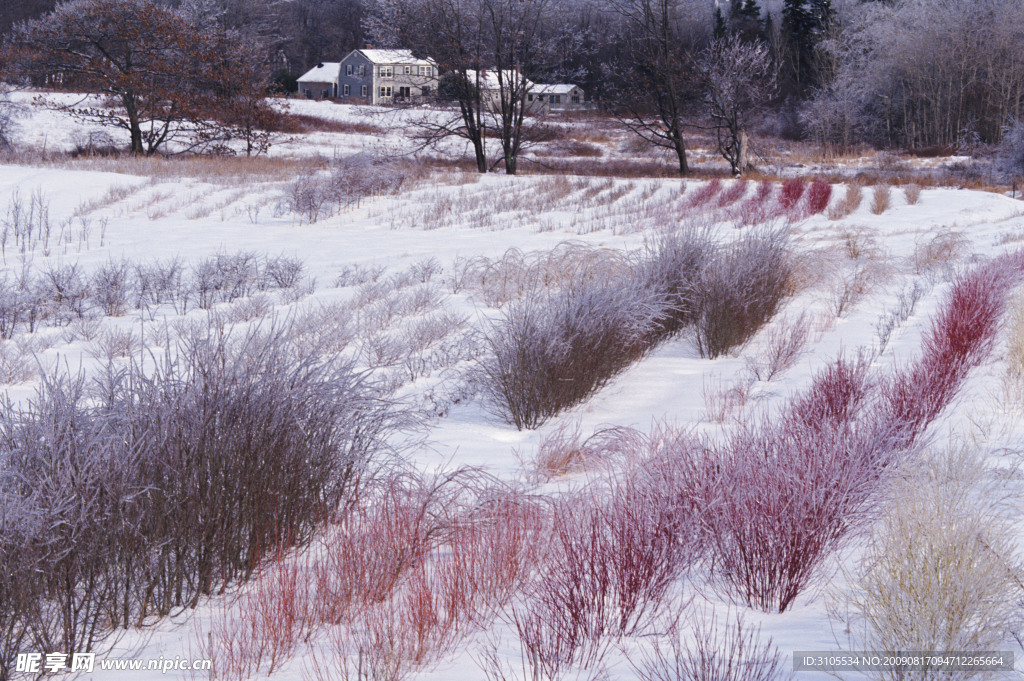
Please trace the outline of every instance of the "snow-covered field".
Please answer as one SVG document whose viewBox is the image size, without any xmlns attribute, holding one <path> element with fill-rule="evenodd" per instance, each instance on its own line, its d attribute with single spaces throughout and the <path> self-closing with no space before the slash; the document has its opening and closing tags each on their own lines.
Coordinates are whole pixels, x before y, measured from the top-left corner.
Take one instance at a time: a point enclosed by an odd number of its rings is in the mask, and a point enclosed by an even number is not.
<svg viewBox="0 0 1024 681">
<path fill-rule="evenodd" d="M 321 213 L 314 222 L 287 207 L 289 192 L 315 152 L 338 158 L 379 145 L 401 145 L 402 123 L 375 118 L 373 125 L 389 128 L 385 139 L 326 133 L 280 139 L 269 159 L 246 162 L 271 169 L 260 175 L 241 162 L 222 173 L 212 161 L 178 159 L 172 171 L 155 161 L 83 160 L 0 166 L 0 226 L 12 224 L 12 211 L 33 210 L 33 233 L 18 235 L 4 227 L 1 267 L 12 291 L 18 280 L 77 265 L 84 283 L 102 267 L 124 260 L 139 267 L 180 259 L 183 272 L 194 272 L 206 259 L 243 254 L 256 264 L 280 257 L 303 264 L 301 282 L 254 287 L 243 295 L 182 308 L 175 302 L 128 303 L 119 316 L 107 316 L 90 304 L 78 316 L 45 321 L 31 334 L 23 326 L 2 345 L 8 394 L 17 402 L 31 398 L 40 373 L 62 367 L 96 373 L 105 359 L 122 364 L 173 333 L 179 319 L 204 321 L 212 314 L 239 326 L 269 317 L 326 328 L 348 315 L 352 337 L 332 351 L 346 353 L 393 384 L 399 395 L 427 418 L 416 445 L 401 452 L 415 469 L 431 473 L 471 466 L 546 499 L 559 497 L 599 476 L 617 477 L 629 461 L 594 464 L 549 478 L 536 471 L 535 457 L 544 440 L 561 429 L 578 430 L 583 438 L 610 426 L 646 432 L 667 426 L 720 439 L 746 414 L 776 409 L 810 385 L 816 373 L 837 359 L 871 351 L 871 370 L 881 375 L 912 363 L 958 272 L 970 271 L 1024 242 L 1024 203 L 997 194 L 948 188 L 926 188 L 913 205 L 899 188 L 892 189 L 890 206 L 875 214 L 871 187 L 860 204 L 840 218 L 835 212 L 849 188 L 836 184 L 827 211 L 812 214 L 804 197 L 791 210 L 778 209 L 778 183 L 638 178 L 479 175 L 436 168 L 405 176 L 401 185 Z M 688 332 L 658 345 L 592 396 L 534 430 L 518 430 L 496 416 L 473 386 L 472 370 L 484 347 L 473 337 L 501 315 L 501 299 L 519 296 L 515 282 L 496 283 L 494 277 L 517 277 L 507 253 L 586 252 L 588 248 L 639 253 L 663 231 L 698 225 L 725 243 L 766 226 L 790 229 L 796 282 L 781 311 L 747 343 L 716 359 L 701 358 Z M 927 430 L 927 453 L 968 446 L 986 462 L 985 487 L 999 490 L 1014 539 L 1024 538 L 1020 512 L 1021 403 L 1015 393 L 1011 334 L 1004 327 L 991 354 L 970 374 L 954 400 Z M 765 613 L 738 602 L 706 580 L 706 564 L 672 584 L 670 614 L 742 618 L 778 647 L 784 676 L 792 669 L 792 652 L 856 649 L 843 625 L 828 612 L 839 588 L 854 581 L 871 540 L 861 532 L 824 561 L 812 582 L 783 613 Z M 231 605 L 261 580 L 201 600 L 198 606 L 125 634 L 101 657 L 200 658 L 222 645 L 225 618 L 245 619 Z M 507 679 L 536 678 L 517 642 L 510 609 L 464 628 L 444 655 L 399 664 L 403 678 L 493 680 L 487 650 L 508 662 Z M 328 666 L 341 624 L 321 625 L 277 660 L 272 679 L 348 678 L 339 667 L 314 672 L 314 658 Z M 609 641 L 600 662 L 562 678 L 645 679 L 633 666 L 650 638 L 647 631 Z M 78 123 L 38 111 L 22 124 L 26 146 L 65 149 L 84 134 Z M 793 334 L 800 317 L 807 337 L 791 367 L 764 381 L 753 375 L 782 335 Z M 426 318 L 444 319 L 437 340 L 417 349 L 392 348 Z M 353 107 L 294 101 L 296 112 L 361 120 Z M 208 678 L 206 673 L 96 672 L 84 679 Z M 894 313 L 912 292 L 919 298 L 905 316 Z M 564 276 L 574 262 L 567 256 L 549 275 Z M 832 678 L 823 672 L 799 672 L 808 681 Z M 1004 316 L 1009 319 L 1024 303 L 1015 297 Z M 999 650 L 1021 650 L 1009 635 Z M 888 319 L 892 334 L 881 340 Z"/>
</svg>

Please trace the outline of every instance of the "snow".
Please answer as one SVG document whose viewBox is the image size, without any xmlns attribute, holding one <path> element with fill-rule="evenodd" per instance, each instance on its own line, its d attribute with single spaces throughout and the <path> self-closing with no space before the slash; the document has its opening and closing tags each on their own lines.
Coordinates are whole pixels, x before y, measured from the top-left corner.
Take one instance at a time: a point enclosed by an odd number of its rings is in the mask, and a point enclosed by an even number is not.
<svg viewBox="0 0 1024 681">
<path fill-rule="evenodd" d="M 382 266 L 391 274 L 432 257 L 449 273 L 464 258 L 497 258 L 510 249 L 549 250 L 568 240 L 619 250 L 640 248 L 666 214 L 644 213 L 653 206 L 677 206 L 680 180 L 574 178 L 567 197 L 545 203 L 553 178 L 545 176 L 466 175 L 454 170 L 427 175 L 396 194 L 369 198 L 356 207 L 310 225 L 273 210 L 291 180 L 174 177 L 93 170 L 89 161 L 0 166 L 0 220 L 15 196 L 41 195 L 49 204 L 53 224 L 65 225 L 72 239 L 47 253 L 6 253 L 0 269 L 13 273 L 26 262 L 32 267 L 75 262 L 90 271 L 114 257 L 143 262 L 179 256 L 190 263 L 213 254 L 243 251 L 300 258 L 318 286 L 301 305 L 324 304 L 349 294 L 331 284 L 347 265 Z M 820 330 L 796 367 L 774 381 L 753 385 L 750 408 L 769 407 L 807 385 L 814 371 L 832 358 L 874 345 L 879 316 L 894 304 L 901 284 L 929 279 L 934 285 L 906 324 L 897 329 L 878 365 L 901 365 L 917 354 L 920 338 L 945 289 L 946 274 L 914 271 L 914 256 L 921 245 L 943 230 L 959 232 L 967 246 L 957 266 L 1015 249 L 1024 238 L 1024 204 L 992 193 L 948 188 L 925 189 L 918 205 L 909 205 L 896 190 L 891 208 L 879 216 L 869 212 L 870 196 L 852 215 L 835 222 L 820 214 L 794 223 L 796 250 L 807 254 L 826 248 L 834 266 L 853 267 L 839 255 L 851 233 L 870 235 L 889 272 L 847 315 Z M 585 435 L 609 425 L 647 429 L 666 422 L 714 432 L 722 426 L 706 421 L 706 391 L 743 380 L 746 356 L 756 352 L 761 336 L 735 354 L 713 360 L 700 358 L 686 337 L 665 344 L 617 377 L 592 398 L 535 432 L 518 431 L 489 414 L 477 399 L 453 405 L 447 415 L 430 422 L 426 445 L 409 456 L 423 470 L 478 466 L 508 480 L 524 477 L 522 456 L 529 457 L 545 434 L 565 422 L 577 422 Z M 803 594 L 792 609 L 782 614 L 744 613 L 783 651 L 787 670 L 793 650 L 833 650 L 845 643 L 827 614 L 822 590 Z M 127 632 L 110 656 L 195 657 L 223 595 L 141 632 Z M 963 397 L 932 430 L 937 434 L 969 431 L 973 417 L 991 412 L 991 383 L 1000 373 L 997 355 L 990 365 L 972 375 Z M 36 108 L 19 142 L 36 148 L 61 149 L 95 129 L 70 122 L 58 112 Z M 334 141 L 338 155 L 381 144 L 381 140 L 349 135 L 288 139 L 275 148 L 275 157 L 301 160 L 319 154 L 325 139 Z M 471 654 L 477 649 L 468 642 L 436 668 L 416 672 L 414 679 L 484 679 Z M 300 100 L 290 104 L 294 111 L 349 121 L 365 121 L 371 109 Z M 815 284 L 792 299 L 783 314 L 802 310 L 827 318 L 831 290 Z M 59 341 L 41 354 L 48 367 L 59 361 L 90 366 L 83 341 Z M 471 325 L 480 326 L 492 311 L 466 293 L 449 295 L 444 305 L 468 315 Z M 285 681 L 304 679 L 307 649 L 303 649 L 270 678 Z M 723 212 L 699 214 L 723 240 L 736 237 L 737 227 Z M 400 63 L 412 57 L 407 51 L 362 50 L 377 63 Z M 191 677 L 126 672 L 85 678 L 148 680 Z M 703 593 L 694 596 L 723 612 L 732 608 L 720 595 Z M 1005 433 L 1014 433 L 1013 415 L 993 416 Z M 31 384 L 7 386 L 15 400 L 31 394 Z M 611 678 L 633 678 L 620 659 Z M 402 125 L 392 125 L 387 139 L 401 140 Z M 996 452 L 1007 436 L 982 443 Z M 804 673 L 806 681 L 825 681 L 827 674 Z M 120 323 L 145 324 L 139 312 Z M 698 182 L 688 181 L 684 199 L 697 191 Z M 283 315 L 295 306 L 281 302 L 275 308 Z"/>
<path fill-rule="evenodd" d="M 330 82 L 337 82 L 340 71 L 340 62 L 324 62 L 318 64 L 297 79 L 298 82 L 315 82 L 319 83 Z"/>
<path fill-rule="evenodd" d="M 414 56 L 411 50 L 405 49 L 362 49 L 357 51 L 364 55 L 372 63 L 382 65 L 411 64 L 428 66 L 434 64 L 433 60 L 429 59 L 419 59 Z"/>
</svg>

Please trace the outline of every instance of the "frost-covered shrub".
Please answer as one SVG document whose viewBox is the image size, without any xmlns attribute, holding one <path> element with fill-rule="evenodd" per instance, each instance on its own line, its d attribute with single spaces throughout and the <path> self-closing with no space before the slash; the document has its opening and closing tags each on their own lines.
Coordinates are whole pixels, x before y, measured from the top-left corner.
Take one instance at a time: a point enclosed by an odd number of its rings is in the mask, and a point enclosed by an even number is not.
<svg viewBox="0 0 1024 681">
<path fill-rule="evenodd" d="M 266 290 L 270 288 L 288 289 L 297 286 L 302 279 L 305 267 L 304 262 L 297 258 L 291 258 L 284 256 L 268 258 L 259 271 L 257 285 L 260 290 Z"/>
<path fill-rule="evenodd" d="M 878 490 L 877 482 L 896 449 L 890 433 L 865 415 L 866 363 L 838 361 L 816 377 L 810 389 L 773 418 L 762 416 L 749 418 L 725 444 L 712 447 L 716 488 L 721 491 L 708 506 L 705 522 L 711 551 L 712 579 L 727 593 L 750 606 L 769 611 L 785 611 L 803 590 L 819 576 L 820 562 L 838 548 Z"/>
<path fill-rule="evenodd" d="M 239 252 L 234 254 L 218 254 L 201 261 L 192 268 L 192 288 L 197 299 L 197 304 L 204 309 L 209 309 L 214 303 L 227 302 L 251 295 L 256 288 L 258 277 L 257 267 L 258 259 L 253 253 Z"/>
<path fill-rule="evenodd" d="M 656 292 L 662 299 L 664 310 L 658 321 L 660 335 L 673 336 L 693 323 L 698 315 L 697 296 L 704 269 L 715 256 L 715 247 L 708 232 L 693 228 L 687 229 L 660 234 L 653 243 L 648 244 L 647 251 L 639 267 L 639 275 L 645 286 Z"/>
<path fill-rule="evenodd" d="M 1021 623 L 1019 606 L 1021 560 L 1010 518 L 993 500 L 1006 494 L 991 483 L 990 475 L 977 452 L 954 451 L 911 468 L 895 492 L 885 513 L 877 524 L 858 567 L 847 574 L 849 586 L 834 594 L 830 604 L 831 614 L 851 636 L 851 647 L 876 652 L 904 650 L 915 651 L 1001 650 Z M 934 668 L 919 670 L 890 669 L 870 671 L 868 677 L 882 681 L 933 679 L 937 675 L 961 681 L 979 676 L 975 670 L 944 671 Z"/>
<path fill-rule="evenodd" d="M 885 385 L 885 402 L 889 423 L 909 442 L 913 442 L 952 400 L 970 370 L 979 364 L 991 351 L 1005 305 L 1009 288 L 1021 279 L 1021 264 L 1012 257 L 1005 257 L 974 270 L 956 281 L 922 341 L 922 356 L 908 368 L 897 371 Z"/>
<path fill-rule="evenodd" d="M 90 288 L 94 302 L 102 309 L 104 314 L 108 316 L 119 316 L 124 314 L 132 290 L 131 267 L 126 260 L 116 261 L 111 260 L 103 265 L 92 275 Z"/>
<path fill-rule="evenodd" d="M 373 458 L 385 451 L 385 437 L 408 422 L 387 394 L 343 361 L 308 358 L 293 349 L 286 329 L 278 327 L 230 339 L 220 327 L 196 327 L 165 352 L 155 368 L 147 355 L 145 369 L 133 362 L 123 369 L 110 368 L 92 393 L 86 393 L 84 378 L 58 374 L 43 381 L 36 398 L 22 408 L 0 404 L 0 615 L 0 659 L 7 660 L 22 649 L 80 652 L 93 648 L 111 631 L 188 606 L 230 583 L 246 579 L 274 552 L 309 540 L 314 530 L 352 502 Z"/>
<path fill-rule="evenodd" d="M 1003 130 L 1003 137 L 999 147 L 998 162 L 999 168 L 1005 177 L 1012 180 L 1024 176 L 1024 121 L 1016 119 L 1011 119 Z"/>
<path fill-rule="evenodd" d="M 148 516 L 150 534 L 161 539 L 153 548 L 157 570 L 151 577 L 149 606 L 156 615 L 189 603 L 224 582 L 246 578 L 270 548 L 308 540 L 314 528 L 332 515 L 355 491 L 370 458 L 382 451 L 384 435 L 399 425 L 386 396 L 347 362 L 298 356 L 289 346 L 286 328 L 249 332 L 243 338 L 231 339 L 222 330 L 211 328 L 185 334 L 168 359 L 144 375 L 134 364 L 124 379 L 111 387 L 106 409 L 123 419 L 127 442 L 139 443 L 143 479 L 155 487 Z M 156 440 L 147 434 L 156 432 L 163 434 Z"/>
<path fill-rule="evenodd" d="M 519 429 L 536 427 L 560 411 L 584 400 L 648 350 L 659 318 L 666 312 L 664 302 L 649 288 L 635 281 L 597 278 L 584 269 L 566 289 L 553 291 L 538 284 L 534 294 L 508 305 L 500 316 L 484 333 L 489 352 L 480 362 L 479 374 L 483 392 L 492 409 Z"/>
<path fill-rule="evenodd" d="M 877 185 L 873 188 L 872 195 L 871 212 L 876 215 L 884 213 L 891 205 L 891 187 L 888 185 Z"/>
<path fill-rule="evenodd" d="M 790 270 L 787 235 L 781 231 L 764 231 L 751 233 L 722 249 L 717 257 L 703 268 L 696 295 L 696 344 L 702 357 L 714 358 L 743 343 L 775 314 L 787 292 Z"/>
<path fill-rule="evenodd" d="M 125 566 L 142 564 L 138 518 L 146 502 L 145 486 L 138 477 L 137 451 L 123 440 L 103 415 L 86 407 L 84 377 L 46 376 L 33 401 L 20 408 L 5 402 L 0 409 L 0 497 L 4 502 L 4 513 L 0 513 L 0 593 L 5 631 L 0 632 L 0 644 L 14 647 L 20 644 L 30 649 L 81 652 L 92 649 L 121 620 L 128 582 L 139 575 L 138 567 L 126 575 Z M 18 650 L 0 649 L 0 656 L 9 660 Z"/>
<path fill-rule="evenodd" d="M 53 266 L 45 269 L 39 279 L 35 280 L 36 290 L 46 306 L 46 315 L 54 319 L 59 324 L 66 324 L 75 318 L 79 318 L 83 315 L 89 292 L 87 284 L 77 263 L 73 264 Z"/>
<path fill-rule="evenodd" d="M 849 184 L 843 199 L 839 201 L 828 210 L 828 216 L 830 220 L 838 220 L 848 216 L 859 207 L 863 199 L 863 190 L 858 184 Z"/>
<path fill-rule="evenodd" d="M 784 658 L 771 639 L 763 640 L 759 629 L 747 625 L 739 614 L 733 620 L 722 623 L 715 614 L 698 611 L 690 616 L 692 635 L 685 638 L 677 626 L 671 626 L 664 638 L 654 638 L 640 653 L 629 656 L 629 661 L 640 681 L 679 681 L 683 679 L 695 681 L 773 681 L 786 678 Z"/>
</svg>

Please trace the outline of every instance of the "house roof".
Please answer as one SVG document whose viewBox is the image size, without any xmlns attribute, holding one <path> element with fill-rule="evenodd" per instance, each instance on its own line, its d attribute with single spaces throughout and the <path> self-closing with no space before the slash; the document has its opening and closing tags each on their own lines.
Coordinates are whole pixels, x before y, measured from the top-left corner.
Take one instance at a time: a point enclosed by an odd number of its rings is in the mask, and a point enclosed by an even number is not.
<svg viewBox="0 0 1024 681">
<path fill-rule="evenodd" d="M 330 62 L 324 62 L 317 65 L 298 78 L 298 82 L 316 82 L 321 83 L 326 82 L 337 83 L 340 71 L 340 63 Z"/>
<path fill-rule="evenodd" d="M 569 94 L 578 87 L 573 84 L 536 84 L 536 85 L 533 91 L 540 94 Z"/>
<path fill-rule="evenodd" d="M 396 64 L 434 65 L 433 60 L 425 59 L 419 59 L 414 56 L 411 50 L 405 49 L 362 49 L 355 51 L 360 53 L 368 59 L 371 63 L 385 65 Z"/>
<path fill-rule="evenodd" d="M 499 90 L 498 72 L 494 70 L 481 70 L 480 85 L 481 90 Z M 525 85 L 529 90 L 537 86 L 527 79 L 519 72 L 512 70 L 504 70 L 503 79 L 507 85 L 517 82 L 515 79 L 522 79 L 518 82 L 522 83 L 525 79 Z M 466 69 L 466 77 L 469 83 L 475 85 L 477 81 L 476 71 L 471 69 Z"/>
</svg>

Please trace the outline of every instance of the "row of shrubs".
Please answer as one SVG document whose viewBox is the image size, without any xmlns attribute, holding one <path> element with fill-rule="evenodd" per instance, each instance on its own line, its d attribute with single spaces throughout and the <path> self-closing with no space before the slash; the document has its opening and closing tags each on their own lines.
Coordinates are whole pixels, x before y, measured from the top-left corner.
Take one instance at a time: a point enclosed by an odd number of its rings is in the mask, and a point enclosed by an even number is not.
<svg viewBox="0 0 1024 681">
<path fill-rule="evenodd" d="M 969 371 L 988 356 L 1009 290 L 1024 273 L 1024 257 L 1002 258 L 957 280 L 922 343 L 922 355 L 910 366 L 882 376 L 872 375 L 869 358 L 839 359 L 814 376 L 811 386 L 776 412 L 748 416 L 723 440 L 699 437 L 675 428 L 660 428 L 648 436 L 622 430 L 601 444 L 610 451 L 594 455 L 609 461 L 620 450 L 632 451 L 635 458 L 622 474 L 600 480 L 555 502 L 549 547 L 535 573 L 533 586 L 521 595 L 510 617 L 534 674 L 555 678 L 567 668 L 595 668 L 608 641 L 647 631 L 665 610 L 677 609 L 671 586 L 697 566 L 714 590 L 729 600 L 769 612 L 783 612 L 822 575 L 822 565 L 866 520 L 877 517 L 886 487 L 882 480 L 905 462 L 914 443 L 957 393 Z M 754 658 L 731 662 L 758 665 L 777 673 L 778 653 L 769 647 L 754 646 Z M 688 652 L 675 646 L 676 664 L 686 664 Z"/>
<path fill-rule="evenodd" d="M 725 439 L 715 440 L 666 426 L 646 435 L 626 428 L 607 431 L 584 444 L 599 459 L 627 458 L 626 469 L 544 502 L 468 469 L 434 476 L 393 472 L 375 481 L 321 543 L 282 558 L 213 623 L 212 650 L 219 678 L 241 679 L 276 668 L 295 653 L 302 641 L 313 641 L 306 676 L 318 679 L 371 677 L 400 679 L 454 651 L 479 630 L 491 630 L 474 657 L 488 678 L 571 678 L 581 668 L 598 677 L 608 654 L 626 636 L 636 640 L 622 649 L 638 679 L 663 681 L 678 678 L 782 678 L 785 661 L 775 646 L 739 619 L 724 623 L 689 606 L 683 581 L 690 574 L 729 600 L 767 611 L 787 610 L 822 574 L 822 563 L 878 510 L 884 478 L 907 458 L 910 446 L 939 412 L 929 407 L 922 418 L 903 409 L 905 377 L 918 378 L 924 405 L 947 406 L 969 369 L 985 358 L 1008 291 L 1024 268 L 1024 262 L 1006 258 L 957 280 L 924 340 L 921 358 L 888 376 L 874 375 L 867 358 L 839 359 L 816 375 L 808 389 L 773 413 L 747 417 Z M 693 637 L 679 636 L 688 612 L 693 616 Z"/>
<path fill-rule="evenodd" d="M 323 170 L 305 173 L 289 185 L 279 202 L 278 212 L 290 213 L 301 223 L 313 224 L 319 220 L 342 212 L 359 204 L 362 200 L 369 197 L 398 192 L 415 171 L 391 159 L 367 153 L 360 153 L 336 159 Z"/>
<path fill-rule="evenodd" d="M 89 275 L 78 263 L 50 266 L 35 274 L 27 270 L 13 279 L 0 278 L 0 338 L 6 339 L 23 329 L 32 333 L 41 322 L 65 325 L 94 311 L 109 316 L 120 316 L 130 309 L 151 309 L 165 304 L 173 306 L 176 313 L 183 314 L 191 307 L 207 309 L 216 304 L 250 296 L 259 291 L 291 289 L 302 283 L 304 268 L 303 261 L 283 256 L 262 257 L 250 252 L 240 252 L 232 254 L 216 254 L 189 266 L 179 258 L 138 264 L 127 260 L 110 260 Z"/>
<path fill-rule="evenodd" d="M 388 393 L 344 361 L 313 358 L 294 349 L 284 326 L 230 333 L 215 325 L 185 333 L 176 345 L 140 364 L 108 369 L 103 379 L 90 384 L 80 375 L 56 374 L 44 380 L 35 398 L 22 407 L 6 402 L 0 408 L 0 677 L 7 679 L 17 654 L 28 650 L 72 653 L 93 650 L 111 633 L 196 605 L 199 599 L 249 577 L 274 549 L 307 542 L 316 529 L 354 499 L 374 460 L 386 451 L 386 438 L 409 424 Z"/>
<path fill-rule="evenodd" d="M 702 357 L 714 358 L 745 342 L 776 312 L 789 291 L 790 265 L 787 234 L 780 230 L 751 231 L 728 245 L 715 242 L 706 231 L 690 229 L 665 234 L 625 267 L 602 268 L 602 260 L 584 264 L 568 277 L 568 284 L 552 290 L 544 281 L 535 280 L 531 293 L 507 305 L 485 333 L 490 352 L 480 363 L 481 382 L 486 400 L 498 414 L 519 428 L 534 428 L 566 408 L 578 404 L 659 343 L 691 329 Z"/>
</svg>

